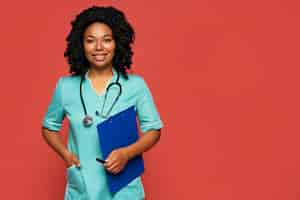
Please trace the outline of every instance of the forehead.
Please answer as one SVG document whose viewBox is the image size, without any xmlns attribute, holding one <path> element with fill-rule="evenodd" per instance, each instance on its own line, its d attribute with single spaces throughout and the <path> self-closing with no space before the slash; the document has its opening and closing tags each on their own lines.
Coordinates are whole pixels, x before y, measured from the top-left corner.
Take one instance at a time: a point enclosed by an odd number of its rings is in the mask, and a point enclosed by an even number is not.
<svg viewBox="0 0 300 200">
<path fill-rule="evenodd" d="M 87 27 L 84 32 L 84 37 L 97 37 L 112 36 L 112 32 L 111 28 L 107 25 L 103 23 L 98 22 L 94 22 Z"/>
</svg>

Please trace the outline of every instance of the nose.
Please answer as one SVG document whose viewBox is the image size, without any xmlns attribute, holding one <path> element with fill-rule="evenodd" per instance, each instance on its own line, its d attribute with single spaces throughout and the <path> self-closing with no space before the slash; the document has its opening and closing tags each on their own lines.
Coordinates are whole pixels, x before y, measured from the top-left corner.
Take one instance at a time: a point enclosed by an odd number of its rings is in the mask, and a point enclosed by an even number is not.
<svg viewBox="0 0 300 200">
<path fill-rule="evenodd" d="M 101 40 L 97 40 L 96 45 L 96 50 L 100 50 L 103 49 L 102 41 Z"/>
</svg>

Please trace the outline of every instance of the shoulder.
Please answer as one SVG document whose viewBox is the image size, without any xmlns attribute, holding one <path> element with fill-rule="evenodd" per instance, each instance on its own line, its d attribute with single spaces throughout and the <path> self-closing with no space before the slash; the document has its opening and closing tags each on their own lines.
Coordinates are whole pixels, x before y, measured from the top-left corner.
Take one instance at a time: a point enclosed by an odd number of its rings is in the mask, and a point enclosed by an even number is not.
<svg viewBox="0 0 300 200">
<path fill-rule="evenodd" d="M 128 77 L 127 81 L 125 78 L 121 83 L 121 84 L 125 91 L 127 91 L 132 94 L 140 96 L 141 95 L 143 95 L 147 93 L 150 93 L 150 88 L 149 88 L 147 83 L 144 77 L 140 75 L 136 74 L 134 74 L 130 73 L 129 75 L 128 73 Z"/>
<path fill-rule="evenodd" d="M 143 87 L 147 86 L 145 79 L 140 75 L 131 73 L 129 74 L 128 75 L 128 79 L 126 80 L 125 81 L 129 83 L 129 84 L 134 86 L 138 88 L 145 88 Z"/>
<path fill-rule="evenodd" d="M 63 75 L 58 78 L 57 85 L 64 88 L 67 87 L 71 87 L 76 86 L 80 83 L 81 77 L 82 76 L 67 75 Z"/>
<path fill-rule="evenodd" d="M 77 82 L 80 81 L 81 77 L 82 76 L 75 75 L 77 76 L 71 75 L 64 75 L 59 77 L 59 81 L 64 82 L 65 84 L 65 82 L 70 84 L 71 83 Z"/>
<path fill-rule="evenodd" d="M 58 90 L 61 97 L 62 104 L 67 105 L 74 96 L 74 91 L 79 91 L 78 89 L 80 85 L 81 76 L 63 75 L 58 78 L 56 86 L 57 88 L 57 92 Z"/>
</svg>

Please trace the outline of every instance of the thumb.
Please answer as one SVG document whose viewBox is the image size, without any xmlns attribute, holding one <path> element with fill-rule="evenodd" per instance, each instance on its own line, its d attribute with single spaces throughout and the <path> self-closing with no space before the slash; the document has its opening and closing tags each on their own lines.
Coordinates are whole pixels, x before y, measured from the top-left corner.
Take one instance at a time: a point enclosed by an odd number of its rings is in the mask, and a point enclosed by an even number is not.
<svg viewBox="0 0 300 200">
<path fill-rule="evenodd" d="M 75 156 L 74 157 L 74 162 L 77 167 L 80 167 L 80 163 L 79 159 Z"/>
<path fill-rule="evenodd" d="M 110 163 L 114 154 L 114 151 L 112 151 L 105 160 L 107 163 Z"/>
</svg>

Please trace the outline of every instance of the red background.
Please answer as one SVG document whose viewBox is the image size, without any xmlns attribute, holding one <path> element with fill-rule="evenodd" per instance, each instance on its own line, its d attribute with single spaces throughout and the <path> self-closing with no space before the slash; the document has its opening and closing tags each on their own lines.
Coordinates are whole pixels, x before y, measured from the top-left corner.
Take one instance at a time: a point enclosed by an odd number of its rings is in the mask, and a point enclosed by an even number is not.
<svg viewBox="0 0 300 200">
<path fill-rule="evenodd" d="M 165 1 L 32 1 L 15 1 L 2 2 L 0 15 L 1 25 L 1 136 L 0 143 L 1 161 L 0 170 L 2 199 L 17 199 L 44 200 L 63 199 L 65 180 L 65 172 L 64 163 L 46 144 L 42 138 L 40 130 L 42 118 L 49 102 L 57 77 L 68 74 L 68 67 L 63 55 L 66 44 L 65 39 L 70 29 L 70 21 L 83 9 L 92 5 L 112 5 L 124 11 L 137 32 L 133 70 L 143 76 L 149 84 L 164 123 L 161 140 L 157 146 L 145 154 L 146 172 L 143 178 L 148 200 L 181 200 L 190 199 L 213 200 L 293 200 L 300 199 L 299 108 L 299 43 L 300 2 L 295 0 L 261 0 L 243 1 L 237 0 Z M 66 137 L 66 127 L 62 134 Z"/>
</svg>

